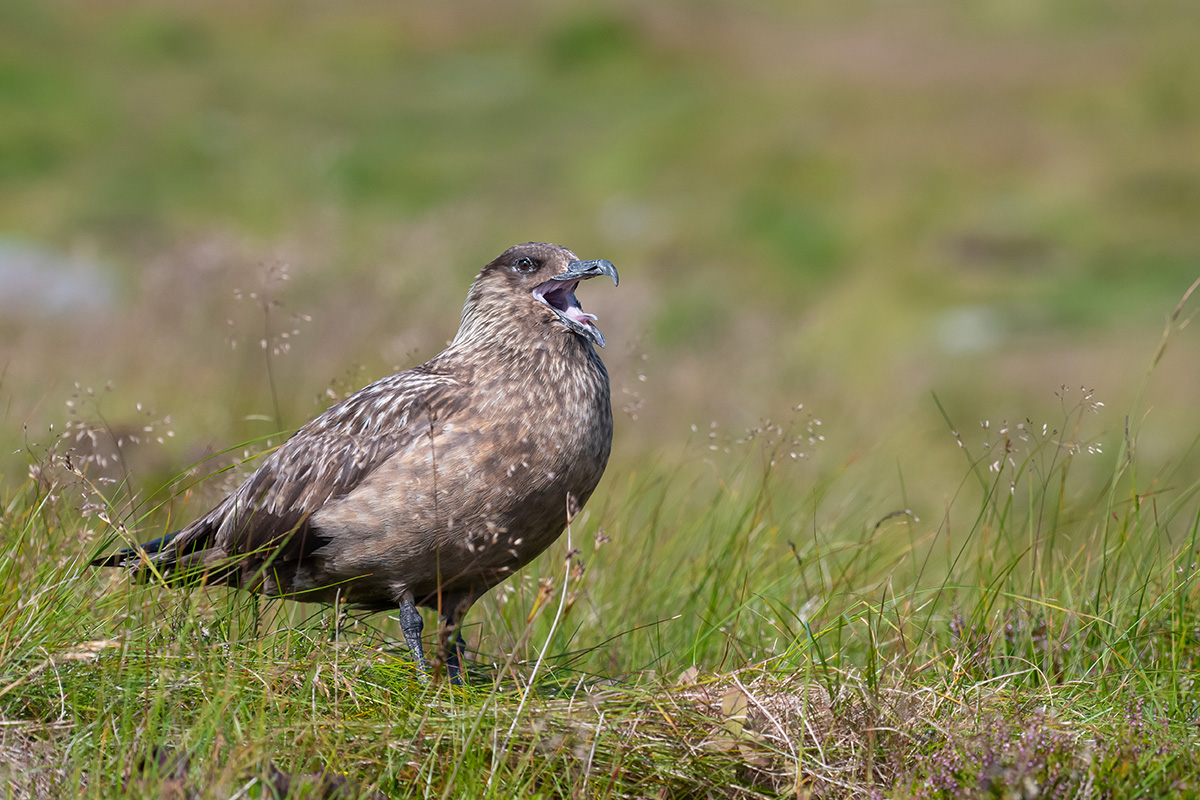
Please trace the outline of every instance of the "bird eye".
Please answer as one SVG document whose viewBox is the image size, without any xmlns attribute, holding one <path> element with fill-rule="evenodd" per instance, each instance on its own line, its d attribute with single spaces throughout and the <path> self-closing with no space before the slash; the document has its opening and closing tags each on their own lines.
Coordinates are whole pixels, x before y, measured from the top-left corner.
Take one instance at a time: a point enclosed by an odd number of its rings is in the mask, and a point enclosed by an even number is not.
<svg viewBox="0 0 1200 800">
<path fill-rule="evenodd" d="M 514 266 L 518 271 L 525 272 L 529 272 L 535 269 L 537 265 L 535 261 L 528 257 L 520 257 L 514 262 Z"/>
</svg>

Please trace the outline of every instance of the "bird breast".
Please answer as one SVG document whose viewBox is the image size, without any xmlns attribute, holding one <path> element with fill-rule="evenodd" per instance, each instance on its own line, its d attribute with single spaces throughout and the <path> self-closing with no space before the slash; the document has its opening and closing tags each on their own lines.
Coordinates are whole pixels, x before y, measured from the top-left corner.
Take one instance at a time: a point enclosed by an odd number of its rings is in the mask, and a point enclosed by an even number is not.
<svg viewBox="0 0 1200 800">
<path fill-rule="evenodd" d="M 349 494 L 326 505 L 311 518 L 316 529 L 332 543 L 322 549 L 329 578 L 350 578 L 367 573 L 396 575 L 402 584 L 404 574 L 438 574 L 445 582 L 479 590 L 494 584 L 541 552 L 561 533 L 567 521 L 569 499 L 581 506 L 591 494 L 603 473 L 611 447 L 612 421 L 607 373 L 590 346 L 581 346 L 573 359 L 535 349 L 521 369 L 501 369 L 491 374 L 475 369 L 466 411 L 431 421 L 427 432 L 410 440 Z"/>
</svg>

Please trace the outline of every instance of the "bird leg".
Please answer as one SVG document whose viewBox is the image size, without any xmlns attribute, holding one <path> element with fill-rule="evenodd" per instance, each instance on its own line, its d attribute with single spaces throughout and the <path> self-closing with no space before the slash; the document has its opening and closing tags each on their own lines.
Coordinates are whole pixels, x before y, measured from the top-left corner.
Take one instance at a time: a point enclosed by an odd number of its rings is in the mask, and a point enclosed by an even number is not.
<svg viewBox="0 0 1200 800">
<path fill-rule="evenodd" d="M 449 599 L 444 608 L 439 628 L 437 658 L 445 664 L 448 676 L 453 684 L 459 685 L 463 684 L 462 669 L 462 655 L 466 645 L 458 626 L 462 615 L 471 604 L 472 599 L 469 595 Z M 404 592 L 399 599 L 399 618 L 402 632 L 420 670 L 429 675 L 430 668 L 424 654 L 422 638 L 423 621 L 410 592 Z"/>
<path fill-rule="evenodd" d="M 466 648 L 466 644 L 461 632 L 460 623 L 462 617 L 471 604 L 472 598 L 468 595 L 455 598 L 447 598 L 442 612 L 439 630 L 438 653 L 439 659 L 443 658 L 451 684 L 462 685 L 464 681 L 463 677 L 462 662 Z"/>
<path fill-rule="evenodd" d="M 463 685 L 462 657 L 466 648 L 466 644 L 460 630 L 455 627 L 449 620 L 443 620 L 443 628 L 446 633 L 445 649 L 447 650 L 445 661 L 448 676 L 451 682 L 456 685 Z M 453 630 L 453 639 L 449 636 Z"/>
<path fill-rule="evenodd" d="M 423 672 L 428 673 L 428 664 L 425 658 L 422 641 L 423 621 L 421 616 L 414 603 L 411 593 L 406 593 L 400 600 L 399 615 L 401 629 L 407 644 L 410 649 L 419 668 Z"/>
</svg>

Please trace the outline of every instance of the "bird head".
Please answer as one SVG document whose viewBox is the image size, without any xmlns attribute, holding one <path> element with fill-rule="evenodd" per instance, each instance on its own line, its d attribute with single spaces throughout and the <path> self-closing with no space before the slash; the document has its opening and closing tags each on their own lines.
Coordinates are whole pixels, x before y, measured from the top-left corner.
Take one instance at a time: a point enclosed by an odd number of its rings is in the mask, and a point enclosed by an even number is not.
<svg viewBox="0 0 1200 800">
<path fill-rule="evenodd" d="M 482 270 L 473 286 L 464 311 L 463 327 L 458 338 L 462 338 L 465 330 L 486 323 L 486 319 L 498 317 L 525 319 L 538 324 L 559 326 L 589 342 L 604 347 L 605 339 L 595 324 L 595 315 L 584 312 L 574 292 L 581 281 L 603 275 L 611 277 L 616 285 L 619 279 L 615 267 L 607 260 L 581 260 L 571 251 L 558 245 L 546 243 L 527 243 L 511 247 Z"/>
</svg>

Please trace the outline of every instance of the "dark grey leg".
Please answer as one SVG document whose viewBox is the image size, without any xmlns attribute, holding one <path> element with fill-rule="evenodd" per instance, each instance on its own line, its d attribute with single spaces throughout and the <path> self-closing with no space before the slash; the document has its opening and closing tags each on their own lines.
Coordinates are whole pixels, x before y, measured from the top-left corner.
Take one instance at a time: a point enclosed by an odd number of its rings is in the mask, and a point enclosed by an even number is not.
<svg viewBox="0 0 1200 800">
<path fill-rule="evenodd" d="M 460 630 L 456 627 L 457 623 L 447 618 L 443 618 L 443 626 L 448 631 L 452 631 L 452 638 L 447 644 L 446 666 L 448 675 L 452 683 L 458 685 L 463 685 L 463 677 L 461 665 L 461 660 L 466 648 L 466 644 Z"/>
<path fill-rule="evenodd" d="M 462 661 L 466 646 L 459 627 L 461 619 L 471 604 L 472 599 L 469 595 L 455 598 L 448 598 L 441 617 L 441 627 L 439 635 L 439 653 L 445 652 L 445 663 L 448 675 L 452 683 L 458 685 L 463 685 Z"/>
<path fill-rule="evenodd" d="M 423 622 L 420 614 L 410 596 L 406 596 L 401 599 L 399 610 L 399 616 L 401 627 L 405 640 L 411 651 L 418 666 L 422 672 L 428 672 L 428 667 L 423 650 L 422 636 Z"/>
</svg>

